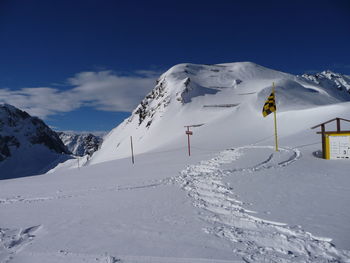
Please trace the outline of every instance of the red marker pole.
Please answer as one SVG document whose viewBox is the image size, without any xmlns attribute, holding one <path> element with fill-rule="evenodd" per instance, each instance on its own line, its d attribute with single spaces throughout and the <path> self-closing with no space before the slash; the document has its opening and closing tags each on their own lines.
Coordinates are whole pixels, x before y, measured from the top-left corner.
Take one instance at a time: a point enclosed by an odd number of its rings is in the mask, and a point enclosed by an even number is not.
<svg viewBox="0 0 350 263">
<path fill-rule="evenodd" d="M 190 127 L 199 127 L 205 124 L 197 124 L 193 125 L 187 125 L 183 127 L 187 128 L 186 132 L 185 130 L 185 134 L 186 134 L 188 138 L 187 137 L 188 141 L 187 139 L 188 143 L 188 153 L 189 157 L 191 155 L 190 146 L 190 136 L 194 134 L 192 133 L 194 132 L 190 131 Z"/>
<path fill-rule="evenodd" d="M 185 132 L 188 138 L 188 151 L 189 157 L 191 155 L 190 148 L 190 135 L 194 134 L 193 133 L 193 132 L 189 130 L 189 126 L 184 126 L 186 127 L 187 127 L 187 128 L 186 132 Z"/>
<path fill-rule="evenodd" d="M 190 150 L 190 134 L 189 127 L 187 127 L 188 142 L 188 151 L 189 157 L 191 155 Z"/>
</svg>

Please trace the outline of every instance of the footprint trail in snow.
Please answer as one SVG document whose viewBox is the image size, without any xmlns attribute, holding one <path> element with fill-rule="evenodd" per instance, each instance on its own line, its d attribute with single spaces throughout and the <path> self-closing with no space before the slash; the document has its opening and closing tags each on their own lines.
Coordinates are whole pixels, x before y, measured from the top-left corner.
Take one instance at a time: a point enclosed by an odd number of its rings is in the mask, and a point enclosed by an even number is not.
<svg viewBox="0 0 350 263">
<path fill-rule="evenodd" d="M 41 227 L 39 224 L 38 226 L 34 226 L 22 229 L 16 229 L 0 228 L 0 262 L 5 263 L 10 262 L 16 254 L 20 251 L 27 245 L 32 242 L 36 235 L 36 233 Z"/>
<path fill-rule="evenodd" d="M 197 165 L 193 165 L 182 171 L 180 177 L 174 178 L 188 194 L 192 198 L 194 206 L 202 209 L 201 216 L 203 220 L 210 223 L 211 227 L 205 229 L 206 232 L 227 239 L 232 245 L 234 254 L 239 256 L 246 262 L 350 262 L 350 252 L 337 250 L 329 239 L 315 237 L 299 227 L 292 227 L 282 223 L 264 220 L 252 215 L 254 212 L 246 209 L 241 201 L 235 199 L 235 195 L 232 188 L 223 183 L 221 179 L 238 171 L 253 172 L 263 169 L 281 169 L 299 159 L 301 153 L 296 149 L 280 149 L 280 152 L 272 153 L 266 160 L 254 165 L 242 168 L 223 170 L 222 166 L 233 163 L 243 157 L 245 153 L 255 149 L 271 148 L 273 147 L 247 146 L 221 152 L 218 156 L 210 160 L 201 162 Z"/>
</svg>

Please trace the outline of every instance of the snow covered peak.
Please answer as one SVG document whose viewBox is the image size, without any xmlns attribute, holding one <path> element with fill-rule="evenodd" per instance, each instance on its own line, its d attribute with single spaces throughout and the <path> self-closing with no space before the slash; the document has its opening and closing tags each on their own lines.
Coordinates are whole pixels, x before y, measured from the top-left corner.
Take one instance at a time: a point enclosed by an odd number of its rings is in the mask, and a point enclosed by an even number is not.
<svg viewBox="0 0 350 263">
<path fill-rule="evenodd" d="M 301 107 L 306 107 L 314 105 L 324 105 L 341 101 L 346 101 L 350 100 L 349 94 L 344 94 L 335 89 L 333 85 L 344 87 L 346 91 L 350 86 L 345 77 L 330 71 L 326 71 L 315 76 L 306 76 L 300 77 L 266 68 L 251 62 L 238 62 L 236 63 L 231 63 L 211 65 L 183 64 L 175 65 L 166 72 L 158 79 L 155 87 L 141 102 L 129 118 L 129 123 L 138 118 L 138 125 L 145 125 L 148 129 L 152 124 L 166 109 L 170 103 L 175 107 L 179 108 L 196 100 L 200 107 L 205 106 L 219 105 L 240 103 L 237 95 L 246 93 L 257 94 L 258 103 L 261 104 L 271 90 L 272 81 L 276 84 L 276 91 L 280 97 L 279 103 L 280 109 L 288 109 L 297 105 Z M 314 79 L 324 78 L 331 82 L 320 84 Z M 315 83 L 318 85 L 312 85 L 305 83 L 305 79 Z M 215 94 L 219 96 L 210 96 Z"/>
<path fill-rule="evenodd" d="M 333 72 L 329 70 L 327 70 L 319 73 L 313 74 L 303 74 L 302 77 L 313 82 L 318 84 L 325 88 L 336 88 L 350 93 L 350 76 L 345 75 Z"/>
<path fill-rule="evenodd" d="M 248 134 L 253 130 L 260 130 L 263 137 L 265 131 L 264 120 L 261 116 L 261 109 L 272 88 L 272 84 L 275 83 L 278 113 L 291 112 L 350 101 L 350 94 L 328 85 L 322 85 L 304 77 L 300 77 L 270 69 L 250 62 L 239 62 L 213 65 L 182 64 L 176 65 L 160 76 L 155 87 L 140 103 L 132 113 L 130 117 L 107 135 L 99 151 L 94 154 L 90 162 L 91 164 L 125 157 L 130 155 L 130 136 L 133 136 L 136 153 L 140 153 L 162 148 L 177 148 L 179 143 L 183 141 L 185 125 L 204 124 L 200 129 L 200 136 L 196 136 L 199 141 L 217 148 L 220 144 L 223 148 L 239 142 L 237 137 L 232 137 L 232 131 L 242 134 Z M 305 126 L 295 123 L 295 127 L 285 130 L 290 133 L 296 129 L 301 129 Z M 336 76 L 332 72 L 328 76 Z M 308 120 L 302 125 L 307 125 Z"/>
<path fill-rule="evenodd" d="M 13 125 L 15 124 L 10 121 L 18 121 L 22 119 L 26 119 L 30 117 L 31 116 L 27 113 L 18 109 L 15 107 L 9 104 L 0 104 L 0 118 L 4 123 L 6 119 L 6 121 L 9 125 Z"/>
<path fill-rule="evenodd" d="M 68 151 L 59 138 L 56 133 L 49 128 L 43 121 L 36 117 L 31 117 L 28 113 L 8 104 L 2 104 L 0 107 L 0 136 L 4 137 L 8 136 L 15 137 L 18 143 L 43 144 L 48 148 L 58 153 L 68 153 Z"/>
<path fill-rule="evenodd" d="M 87 155 L 91 156 L 100 146 L 103 140 L 101 136 L 98 136 L 91 133 L 84 133 L 64 132 L 57 132 L 57 133 L 62 141 L 73 154 L 79 156 L 83 156 Z"/>
<path fill-rule="evenodd" d="M 31 117 L 28 113 L 8 104 L 0 104 L 0 170 L 1 178 L 9 178 L 13 176 L 26 176 L 42 170 L 56 159 L 62 154 L 68 154 L 69 152 L 56 133 L 49 128 L 43 121 L 36 117 Z"/>
<path fill-rule="evenodd" d="M 211 65 L 183 64 L 175 65 L 166 72 L 157 80 L 155 88 L 143 99 L 128 121 L 132 121 L 138 115 L 139 126 L 146 121 L 146 127 L 149 127 L 158 112 L 163 112 L 170 103 L 181 105 L 189 103 L 194 99 L 200 96 L 213 95 L 224 90 L 235 89 L 243 82 L 258 80 L 258 79 L 271 82 L 275 79 L 291 79 L 296 78 L 289 74 L 280 72 L 266 68 L 251 62 L 239 62 L 235 63 L 231 63 Z"/>
<path fill-rule="evenodd" d="M 232 80 L 237 78 L 243 80 L 255 79 L 259 78 L 268 79 L 285 76 L 287 77 L 292 75 L 285 73 L 277 71 L 264 67 L 252 62 L 236 62 L 234 63 L 228 63 L 208 65 L 196 64 L 186 63 L 188 64 L 179 64 L 174 66 L 167 71 L 162 76 L 166 75 L 169 76 L 171 75 L 175 78 L 179 78 L 183 79 L 187 77 L 194 77 L 196 81 L 201 82 L 198 84 L 207 85 L 216 85 L 221 84 L 225 86 L 230 86 Z"/>
</svg>

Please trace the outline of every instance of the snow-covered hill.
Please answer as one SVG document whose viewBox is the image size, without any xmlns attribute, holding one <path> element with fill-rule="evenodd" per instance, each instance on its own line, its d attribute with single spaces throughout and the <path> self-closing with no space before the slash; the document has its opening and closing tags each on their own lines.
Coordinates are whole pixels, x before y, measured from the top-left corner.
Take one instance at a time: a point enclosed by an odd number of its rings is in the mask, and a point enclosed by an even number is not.
<svg viewBox="0 0 350 263">
<path fill-rule="evenodd" d="M 101 136 L 95 135 L 91 133 L 84 133 L 64 132 L 57 132 L 57 133 L 62 141 L 67 147 L 69 151 L 78 156 L 92 155 L 94 152 L 98 150 L 98 149 L 102 143 L 103 139 Z"/>
<path fill-rule="evenodd" d="M 56 133 L 49 128 L 43 121 L 36 117 L 32 117 L 27 113 L 7 104 L 0 104 L 0 179 L 26 176 L 36 174 L 40 174 L 47 171 L 57 164 L 57 162 L 67 159 L 65 154 L 69 154 L 69 152 Z"/>
<path fill-rule="evenodd" d="M 97 163 L 114 159 L 130 156 L 130 136 L 133 136 L 136 154 L 162 148 L 171 148 L 185 146 L 184 125 L 205 124 L 194 130 L 193 139 L 197 146 L 204 148 L 219 148 L 228 145 L 241 145 L 245 143 L 263 139 L 272 134 L 272 118 L 262 118 L 261 112 L 264 102 L 271 91 L 272 83 L 276 84 L 276 96 L 279 120 L 279 131 L 281 136 L 289 135 L 308 128 L 319 121 L 332 117 L 339 111 L 340 116 L 344 106 L 338 103 L 350 101 L 350 94 L 345 90 L 340 90 L 332 84 L 315 82 L 309 77 L 300 77 L 266 68 L 249 62 L 213 65 L 180 64 L 173 67 L 163 74 L 158 80 L 154 89 L 141 102 L 129 118 L 112 131 L 106 138 L 99 151 L 95 153 L 90 163 Z M 347 77 L 334 74 L 327 74 L 346 87 Z M 334 108 L 331 112 L 327 107 Z"/>
<path fill-rule="evenodd" d="M 304 78 L 268 69 L 252 63 L 233 63 L 212 66 L 185 64 L 175 66 L 161 76 L 155 88 L 134 111 L 131 117 L 112 131 L 92 158 L 73 159 L 40 176 L 0 181 L 0 262 L 19 263 L 49 262 L 56 263 L 105 262 L 146 263 L 224 263 L 233 262 L 328 263 L 333 262 L 350 263 L 350 195 L 349 160 L 325 160 L 318 157 L 322 148 L 320 136 L 310 127 L 334 117 L 350 118 L 349 94 L 334 87 L 321 85 Z M 270 94 L 272 82 L 276 84 L 277 95 L 279 151 L 274 150 L 273 116 L 262 117 L 261 111 L 266 97 Z M 203 124 L 192 129 L 190 157 L 187 153 L 187 141 L 184 125 Z M 129 159 L 130 153 L 130 136 L 134 136 L 135 164 Z M 342 129 L 350 129 L 349 124 L 342 123 Z"/>
</svg>

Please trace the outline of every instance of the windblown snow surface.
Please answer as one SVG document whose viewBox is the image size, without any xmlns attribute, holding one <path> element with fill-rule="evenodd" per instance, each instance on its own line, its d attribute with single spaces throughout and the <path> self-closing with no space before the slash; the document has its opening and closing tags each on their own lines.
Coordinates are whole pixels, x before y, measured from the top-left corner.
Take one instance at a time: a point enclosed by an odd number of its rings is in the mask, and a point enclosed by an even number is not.
<svg viewBox="0 0 350 263">
<path fill-rule="evenodd" d="M 89 159 L 82 160 L 78 169 L 77 160 L 71 160 L 44 175 L 0 181 L 0 262 L 164 262 L 169 263 L 202 262 L 350 262 L 350 180 L 348 160 L 324 160 L 320 158 L 320 137 L 310 127 L 334 117 L 350 118 L 349 93 L 345 90 L 330 90 L 308 79 L 268 69 L 252 63 L 233 63 L 210 66 L 187 64 L 176 65 L 160 77 L 155 88 L 134 111 L 131 117 L 109 133 L 100 149 Z M 270 93 L 272 82 L 276 84 L 277 114 L 280 147 L 278 152 L 274 151 L 273 116 L 262 117 L 261 110 L 266 98 Z M 190 157 L 187 152 L 187 141 L 184 125 L 204 124 L 192 129 Z M 130 136 L 134 136 L 135 164 L 130 161 Z M 350 129 L 349 125 L 343 124 L 342 129 Z"/>
</svg>

